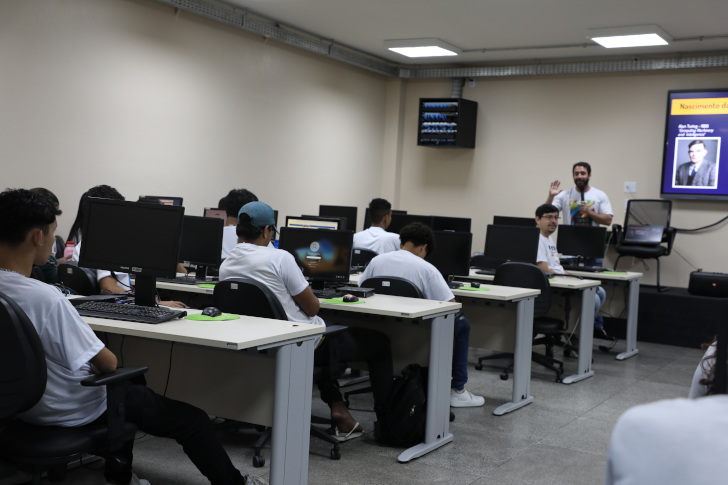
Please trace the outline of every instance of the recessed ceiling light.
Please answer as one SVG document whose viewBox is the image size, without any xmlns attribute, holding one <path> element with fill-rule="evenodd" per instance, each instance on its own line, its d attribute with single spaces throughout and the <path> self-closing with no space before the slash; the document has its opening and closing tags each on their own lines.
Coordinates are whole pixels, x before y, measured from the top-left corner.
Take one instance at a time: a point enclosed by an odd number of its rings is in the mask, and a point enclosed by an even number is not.
<svg viewBox="0 0 728 485">
<path fill-rule="evenodd" d="M 386 48 L 392 51 L 411 58 L 423 57 L 455 56 L 461 53 L 461 49 L 458 48 L 439 39 L 431 38 L 413 39 L 391 40 L 385 40 L 384 44 Z"/>
<path fill-rule="evenodd" d="M 646 46 L 668 45 L 671 39 L 669 35 L 656 25 L 645 25 L 641 26 L 620 27 L 610 28 L 588 29 L 587 38 L 607 48 L 641 47 Z"/>
</svg>

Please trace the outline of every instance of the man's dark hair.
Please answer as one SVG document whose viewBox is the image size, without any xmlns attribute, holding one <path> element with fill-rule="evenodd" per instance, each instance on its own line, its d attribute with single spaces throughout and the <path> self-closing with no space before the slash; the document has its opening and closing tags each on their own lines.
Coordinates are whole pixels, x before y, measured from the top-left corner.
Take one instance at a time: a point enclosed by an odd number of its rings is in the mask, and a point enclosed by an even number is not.
<svg viewBox="0 0 728 485">
<path fill-rule="evenodd" d="M 576 167 L 580 166 L 584 167 L 587 171 L 588 175 L 591 175 L 591 167 L 589 163 L 584 161 L 580 161 L 575 163 L 572 167 L 572 175 Z"/>
<path fill-rule="evenodd" d="M 264 228 L 253 225 L 251 219 L 249 215 L 244 213 L 240 215 L 236 229 L 236 233 L 238 237 L 242 238 L 247 241 L 252 241 L 256 239 L 261 235 Z"/>
<path fill-rule="evenodd" d="M 58 198 L 53 192 L 48 189 L 40 187 L 34 188 L 29 191 L 39 194 L 48 198 L 52 201 L 55 207 L 59 207 L 60 203 Z M 58 216 L 63 212 L 59 210 Z"/>
<path fill-rule="evenodd" d="M 97 185 L 85 192 L 81 197 L 79 204 L 76 218 L 74 221 L 68 236 L 67 241 L 73 241 L 78 242 L 78 236 L 82 228 L 86 203 L 88 199 L 92 197 L 119 200 L 125 200 L 125 198 L 114 188 L 108 185 Z"/>
<path fill-rule="evenodd" d="M 540 218 L 545 214 L 555 213 L 559 214 L 559 209 L 555 206 L 551 204 L 542 204 L 536 209 L 535 213 L 536 217 Z"/>
<path fill-rule="evenodd" d="M 8 189 L 0 193 L 0 242 L 14 247 L 19 246 L 26 238 L 29 232 L 36 228 L 40 228 L 44 234 L 48 234 L 49 227 L 60 213 L 50 197 L 25 189 Z"/>
<path fill-rule="evenodd" d="M 434 233 L 430 227 L 420 222 L 413 222 L 403 227 L 400 231 L 400 243 L 403 245 L 408 242 L 412 242 L 416 246 L 421 246 L 427 243 L 427 256 L 433 253 L 436 247 Z"/>
<path fill-rule="evenodd" d="M 390 213 L 392 207 L 390 202 L 385 199 L 381 198 L 373 198 L 369 205 L 369 213 L 371 220 L 372 224 L 380 224 L 383 218 Z"/>
<path fill-rule="evenodd" d="M 694 145 L 698 144 L 702 144 L 705 148 L 705 144 L 703 140 L 697 139 L 699 140 L 694 140 L 688 145 L 688 149 L 689 149 Z"/>
<path fill-rule="evenodd" d="M 257 201 L 259 200 L 256 195 L 246 189 L 232 189 L 220 202 L 221 206 L 219 208 L 225 209 L 227 217 L 233 217 L 237 218 L 238 213 L 243 206 L 250 202 Z"/>
</svg>

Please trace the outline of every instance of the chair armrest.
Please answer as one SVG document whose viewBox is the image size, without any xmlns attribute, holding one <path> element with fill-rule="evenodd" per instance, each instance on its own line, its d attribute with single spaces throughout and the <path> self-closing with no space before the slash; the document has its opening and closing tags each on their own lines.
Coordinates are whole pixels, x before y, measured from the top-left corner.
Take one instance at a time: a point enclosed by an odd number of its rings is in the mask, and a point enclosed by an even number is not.
<svg viewBox="0 0 728 485">
<path fill-rule="evenodd" d="M 147 372 L 148 367 L 127 367 L 125 368 L 119 368 L 113 372 L 91 376 L 81 381 L 81 385 L 94 387 L 112 384 L 133 378 Z"/>
</svg>

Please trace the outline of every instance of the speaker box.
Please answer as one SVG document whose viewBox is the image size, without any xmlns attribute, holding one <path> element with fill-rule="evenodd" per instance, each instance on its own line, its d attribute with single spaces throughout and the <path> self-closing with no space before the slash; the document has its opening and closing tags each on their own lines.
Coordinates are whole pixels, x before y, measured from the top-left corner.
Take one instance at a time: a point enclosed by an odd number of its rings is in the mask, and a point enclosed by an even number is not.
<svg viewBox="0 0 728 485">
<path fill-rule="evenodd" d="M 693 271 L 690 275 L 688 291 L 692 294 L 701 296 L 724 297 L 728 297 L 728 274 L 720 273 L 697 271 Z"/>
</svg>

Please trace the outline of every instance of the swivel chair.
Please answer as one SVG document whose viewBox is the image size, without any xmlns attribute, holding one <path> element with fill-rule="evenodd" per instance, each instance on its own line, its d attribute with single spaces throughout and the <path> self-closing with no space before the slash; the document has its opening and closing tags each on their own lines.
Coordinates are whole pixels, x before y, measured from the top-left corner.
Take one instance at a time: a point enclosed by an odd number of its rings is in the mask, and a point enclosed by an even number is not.
<svg viewBox="0 0 728 485">
<path fill-rule="evenodd" d="M 398 277 L 371 277 L 366 280 L 359 283 L 359 286 L 374 289 L 376 294 L 382 294 L 414 298 L 425 298 L 423 293 L 411 281 Z"/>
<path fill-rule="evenodd" d="M 100 288 L 96 276 L 96 272 L 92 269 L 79 267 L 77 261 L 69 261 L 58 266 L 58 270 L 59 282 L 72 290 L 77 294 L 86 296 L 91 295 L 95 295 L 100 293 Z"/>
<path fill-rule="evenodd" d="M 535 265 L 521 262 L 507 262 L 497 268 L 493 282 L 495 285 L 537 289 L 541 292 L 536 298 L 534 304 L 534 313 L 533 332 L 534 336 L 543 335 L 543 337 L 533 339 L 533 345 L 546 344 L 545 355 L 532 352 L 532 360 L 556 373 L 556 382 L 561 382 L 563 375 L 563 362 L 555 359 L 553 349 L 556 344 L 561 332 L 566 326 L 563 320 L 545 316 L 551 306 L 552 294 L 551 288 L 545 273 Z M 501 379 L 506 380 L 508 376 L 508 371 L 513 365 L 513 353 L 499 353 L 479 358 L 475 367 L 478 371 L 483 369 L 482 361 L 509 358 L 510 364 L 504 368 Z"/>
<path fill-rule="evenodd" d="M 224 312 L 266 318 L 282 320 L 288 320 L 286 313 L 277 297 L 263 284 L 251 279 L 243 278 L 227 278 L 216 285 L 213 294 L 213 305 Z M 333 424 L 330 419 L 312 416 L 310 433 L 314 436 L 331 444 L 332 448 L 330 454 L 331 459 L 338 460 L 341 455 L 338 441 L 328 432 L 313 425 L 316 424 L 326 424 L 333 428 Z M 266 459 L 261 455 L 261 449 L 270 439 L 273 431 L 269 427 L 258 440 L 255 445 L 255 453 L 253 459 L 253 467 L 263 467 Z M 329 372 L 335 376 L 341 370 L 335 345 L 329 345 L 332 353 L 329 357 Z M 345 330 L 344 326 L 328 325 L 324 336 L 328 339 L 335 338 L 335 333 Z M 314 382 L 321 373 L 322 369 L 314 367 Z"/>
<path fill-rule="evenodd" d="M 114 459 L 114 453 L 135 436 L 136 425 L 125 421 L 123 397 L 123 381 L 147 372 L 145 367 L 119 369 L 113 373 L 91 376 L 80 383 L 85 386 L 107 386 L 107 401 L 106 422 L 95 422 L 84 426 L 74 427 L 44 426 L 28 424 L 18 419 L 17 415 L 31 408 L 41 399 L 46 387 L 47 373 L 45 354 L 35 328 L 21 308 L 5 294 L 0 293 L 0 468 L 22 470 L 31 474 L 33 485 L 40 484 L 42 473 L 47 471 L 52 482 L 64 479 L 67 464 L 80 458 L 83 454 L 88 453 Z"/>
</svg>

